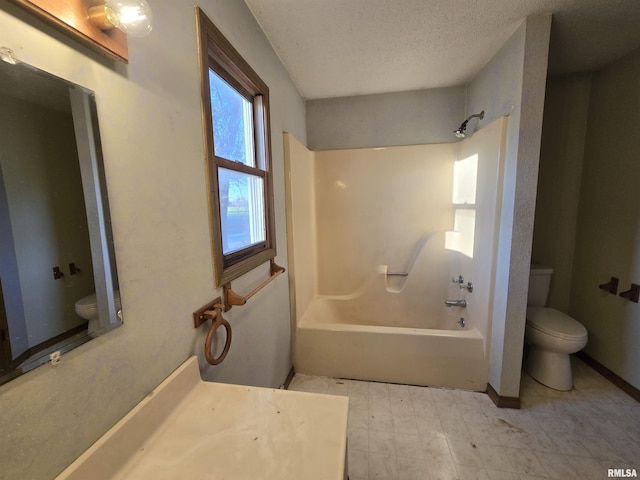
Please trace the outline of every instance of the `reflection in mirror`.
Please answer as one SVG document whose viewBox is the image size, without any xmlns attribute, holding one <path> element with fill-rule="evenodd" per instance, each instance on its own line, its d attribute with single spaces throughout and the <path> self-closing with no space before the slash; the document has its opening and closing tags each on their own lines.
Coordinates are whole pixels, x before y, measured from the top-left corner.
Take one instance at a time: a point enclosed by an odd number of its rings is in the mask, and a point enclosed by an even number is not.
<svg viewBox="0 0 640 480">
<path fill-rule="evenodd" d="M 0 385 L 48 361 L 55 352 L 62 354 L 122 323 L 122 317 L 94 93 L 89 90 L 15 60 L 10 51 L 0 48 L 0 142 Z"/>
</svg>

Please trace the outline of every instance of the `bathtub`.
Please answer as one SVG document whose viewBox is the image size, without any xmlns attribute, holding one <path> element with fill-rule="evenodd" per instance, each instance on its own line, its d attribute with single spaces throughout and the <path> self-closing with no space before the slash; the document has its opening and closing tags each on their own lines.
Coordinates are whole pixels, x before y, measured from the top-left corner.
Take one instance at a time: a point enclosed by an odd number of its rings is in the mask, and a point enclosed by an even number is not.
<svg viewBox="0 0 640 480">
<path fill-rule="evenodd" d="M 415 385 L 444 387 L 480 391 L 485 391 L 488 379 L 488 362 L 483 334 L 473 324 L 462 327 L 453 319 L 460 315 L 454 309 L 443 309 L 443 314 L 427 320 L 426 324 L 429 328 L 418 327 L 421 316 L 407 308 L 401 297 L 390 293 L 376 295 L 376 302 L 362 302 L 363 296 L 360 292 L 354 295 L 340 296 L 315 295 L 302 316 L 296 329 L 295 352 L 295 370 L 299 373 L 334 377 Z M 421 324 L 426 325 L 423 317 Z"/>
</svg>

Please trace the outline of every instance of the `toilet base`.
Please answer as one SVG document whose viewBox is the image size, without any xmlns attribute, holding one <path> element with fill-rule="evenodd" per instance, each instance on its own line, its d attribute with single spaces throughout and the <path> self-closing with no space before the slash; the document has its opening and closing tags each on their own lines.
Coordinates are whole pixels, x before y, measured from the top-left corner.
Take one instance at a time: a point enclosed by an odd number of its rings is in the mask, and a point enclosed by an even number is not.
<svg viewBox="0 0 640 480">
<path fill-rule="evenodd" d="M 531 345 L 529 352 L 525 362 L 525 370 L 529 375 L 542 384 L 551 388 L 562 391 L 567 391 L 573 389 L 573 382 L 570 355 L 565 353 L 559 353 L 546 350 L 542 350 Z"/>
</svg>

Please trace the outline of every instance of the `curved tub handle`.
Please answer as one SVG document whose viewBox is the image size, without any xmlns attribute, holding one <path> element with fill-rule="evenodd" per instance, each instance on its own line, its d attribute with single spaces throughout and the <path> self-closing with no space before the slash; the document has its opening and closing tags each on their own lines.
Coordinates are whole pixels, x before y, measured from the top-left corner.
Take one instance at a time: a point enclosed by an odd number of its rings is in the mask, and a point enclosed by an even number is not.
<svg viewBox="0 0 640 480">
<path fill-rule="evenodd" d="M 224 360 L 229 350 L 232 338 L 232 331 L 229 322 L 222 317 L 222 305 L 216 305 L 215 309 L 204 312 L 204 315 L 213 319 L 212 324 L 205 341 L 205 357 L 208 363 L 212 365 L 218 365 Z M 214 337 L 217 330 L 220 326 L 224 326 L 227 336 L 224 348 L 221 354 L 216 358 L 213 357 L 211 349 Z"/>
</svg>

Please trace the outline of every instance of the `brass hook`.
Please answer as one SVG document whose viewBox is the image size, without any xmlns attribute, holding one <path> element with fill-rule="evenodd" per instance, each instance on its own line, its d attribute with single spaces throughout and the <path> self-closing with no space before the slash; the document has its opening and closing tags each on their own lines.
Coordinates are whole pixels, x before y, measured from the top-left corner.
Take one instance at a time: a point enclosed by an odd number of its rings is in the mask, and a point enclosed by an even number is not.
<svg viewBox="0 0 640 480">
<path fill-rule="evenodd" d="M 598 285 L 598 288 L 612 294 L 617 294 L 619 279 L 615 277 L 611 277 L 610 281 L 606 283 Z"/>
<path fill-rule="evenodd" d="M 632 283 L 630 289 L 626 291 L 620 293 L 619 296 L 625 298 L 630 301 L 635 303 L 639 303 L 640 297 L 640 285 L 639 285 Z"/>
</svg>

